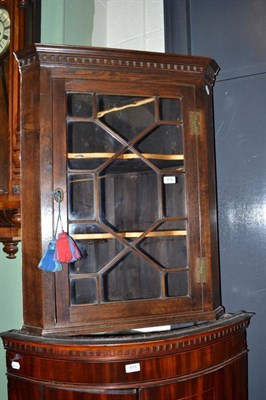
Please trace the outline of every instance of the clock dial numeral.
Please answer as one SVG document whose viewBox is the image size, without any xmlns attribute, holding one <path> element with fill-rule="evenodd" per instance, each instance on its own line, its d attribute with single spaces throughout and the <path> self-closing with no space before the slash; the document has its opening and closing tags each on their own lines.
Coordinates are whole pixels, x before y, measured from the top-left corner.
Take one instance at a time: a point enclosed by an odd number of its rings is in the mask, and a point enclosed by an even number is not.
<svg viewBox="0 0 266 400">
<path fill-rule="evenodd" d="M 0 8 L 0 57 L 5 53 L 9 45 L 10 39 L 10 20 L 8 11 L 6 9 Z"/>
</svg>

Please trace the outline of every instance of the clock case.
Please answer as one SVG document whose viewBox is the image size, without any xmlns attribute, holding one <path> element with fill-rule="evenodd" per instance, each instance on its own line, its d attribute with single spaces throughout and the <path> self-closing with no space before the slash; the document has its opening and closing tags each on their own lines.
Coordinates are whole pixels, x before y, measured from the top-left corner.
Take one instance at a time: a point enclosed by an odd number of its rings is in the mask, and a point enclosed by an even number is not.
<svg viewBox="0 0 266 400">
<path fill-rule="evenodd" d="M 22 233 L 24 330 L 44 335 L 80 335 L 93 333 L 130 330 L 136 328 L 183 324 L 216 319 L 224 313 L 220 298 L 219 262 L 218 255 L 212 85 L 219 68 L 215 62 L 209 58 L 101 48 L 37 44 L 16 53 L 21 77 L 21 109 L 22 195 Z M 55 273 L 40 271 L 38 264 L 54 233 L 59 208 L 51 193 L 58 190 L 64 195 L 60 206 L 63 226 L 82 247 L 84 259 L 63 266 L 63 270 Z"/>
<path fill-rule="evenodd" d="M 14 56 L 14 52 L 31 44 L 39 40 L 40 36 L 40 11 L 41 5 L 39 0 L 33 0 L 29 1 L 21 0 L 0 0 L 0 7 L 8 11 L 10 19 L 10 43 L 7 51 L 0 60 L 2 71 L 0 86 L 0 166 L 1 170 L 0 179 L 0 241 L 3 245 L 3 249 L 8 259 L 15 259 L 18 251 L 18 244 L 21 240 L 21 222 L 20 199 L 20 180 L 21 176 L 20 163 L 21 153 L 20 153 L 19 94 L 19 73 L 16 60 Z"/>
</svg>

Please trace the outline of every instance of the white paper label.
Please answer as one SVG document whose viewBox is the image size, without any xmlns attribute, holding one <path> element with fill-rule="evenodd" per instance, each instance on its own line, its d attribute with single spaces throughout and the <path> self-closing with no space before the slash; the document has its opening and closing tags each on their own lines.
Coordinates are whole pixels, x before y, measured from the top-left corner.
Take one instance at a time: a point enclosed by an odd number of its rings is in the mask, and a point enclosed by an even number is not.
<svg viewBox="0 0 266 400">
<path fill-rule="evenodd" d="M 125 367 L 126 373 L 131 373 L 140 371 L 140 363 L 135 363 L 133 364 L 127 364 Z"/>
<path fill-rule="evenodd" d="M 176 182 L 176 177 L 174 176 L 164 176 L 163 179 L 164 184 L 175 184 Z"/>
<path fill-rule="evenodd" d="M 165 326 L 161 326 L 147 327 L 143 328 L 133 329 L 135 331 L 144 333 L 153 332 L 158 332 L 171 330 L 171 325 L 163 325 Z"/>
<path fill-rule="evenodd" d="M 12 361 L 11 363 L 11 367 L 14 369 L 19 370 L 20 368 L 20 363 L 16 361 Z"/>
</svg>

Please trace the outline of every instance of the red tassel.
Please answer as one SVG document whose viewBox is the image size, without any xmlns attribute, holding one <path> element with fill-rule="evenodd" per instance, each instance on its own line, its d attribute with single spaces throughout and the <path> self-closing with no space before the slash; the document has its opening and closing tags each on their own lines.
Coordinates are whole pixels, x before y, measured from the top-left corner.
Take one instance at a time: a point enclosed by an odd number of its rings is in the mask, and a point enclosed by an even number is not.
<svg viewBox="0 0 266 400">
<path fill-rule="evenodd" d="M 72 237 L 67 234 L 66 232 L 63 232 L 58 234 L 58 238 L 56 242 L 56 247 L 54 256 L 55 260 L 61 263 L 67 263 L 76 261 L 80 259 L 81 255 L 80 251 Z"/>
</svg>

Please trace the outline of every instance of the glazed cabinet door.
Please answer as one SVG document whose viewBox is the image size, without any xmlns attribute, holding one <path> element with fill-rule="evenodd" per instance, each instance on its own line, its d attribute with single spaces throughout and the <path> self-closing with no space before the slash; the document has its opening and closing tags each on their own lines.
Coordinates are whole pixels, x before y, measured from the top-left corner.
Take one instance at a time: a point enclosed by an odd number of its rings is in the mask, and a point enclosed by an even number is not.
<svg viewBox="0 0 266 400">
<path fill-rule="evenodd" d="M 191 124 L 191 116 L 195 109 L 195 86 L 182 85 L 142 84 L 140 89 L 137 84 L 97 81 L 54 79 L 53 84 L 53 129 L 54 189 L 59 188 L 65 193 L 61 208 L 64 227 L 81 246 L 83 255 L 81 260 L 70 264 L 56 275 L 56 316 L 58 325 L 68 323 L 74 325 L 87 324 L 86 328 L 101 331 L 152 325 L 161 325 L 176 321 L 176 313 L 187 313 L 193 321 L 196 312 L 202 308 L 202 293 L 201 280 L 196 267 L 201 253 L 198 190 L 198 140 Z M 57 205 L 54 204 L 54 221 L 57 221 Z"/>
</svg>

